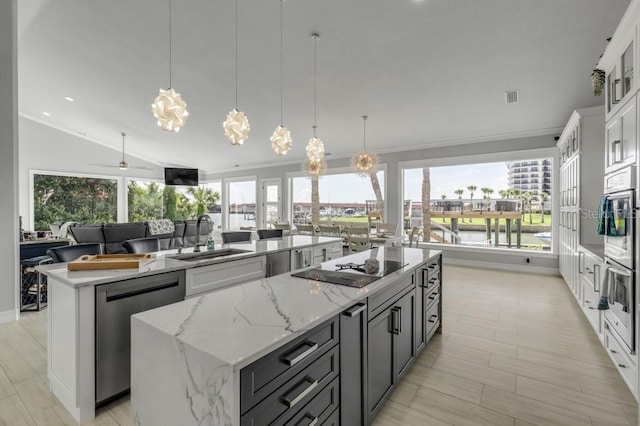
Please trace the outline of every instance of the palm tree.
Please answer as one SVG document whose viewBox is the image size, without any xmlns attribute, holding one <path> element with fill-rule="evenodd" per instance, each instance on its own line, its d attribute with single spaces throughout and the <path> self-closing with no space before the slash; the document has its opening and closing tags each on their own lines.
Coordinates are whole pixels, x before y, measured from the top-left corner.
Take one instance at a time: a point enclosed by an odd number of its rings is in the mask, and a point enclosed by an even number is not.
<svg viewBox="0 0 640 426">
<path fill-rule="evenodd" d="M 494 193 L 493 189 L 486 187 L 484 187 L 480 189 L 483 194 L 483 199 L 485 200 L 489 200 L 490 198 L 490 194 Z M 488 203 L 487 205 L 487 212 L 488 210 Z"/>
<path fill-rule="evenodd" d="M 477 186 L 473 185 L 471 185 L 467 187 L 467 189 L 470 193 L 470 210 L 473 210 L 473 200 L 474 192 L 477 190 Z"/>
<path fill-rule="evenodd" d="M 462 199 L 462 195 L 464 192 L 464 190 L 462 189 L 458 189 L 453 192 L 458 196 L 458 199 Z"/>
<path fill-rule="evenodd" d="M 380 214 L 380 220 L 384 223 L 384 217 L 383 219 L 384 211 L 384 201 L 381 190 L 380 184 L 376 173 L 374 172 L 369 173 L 369 174 L 372 185 L 372 187 L 376 197 L 377 209 Z"/>
<path fill-rule="evenodd" d="M 441 195 L 442 200 L 445 200 L 447 197 L 447 195 L 443 195 L 445 194 Z"/>
<path fill-rule="evenodd" d="M 502 199 L 504 199 L 508 197 L 510 193 L 510 191 L 508 190 L 506 190 L 502 189 L 504 190 L 499 190 L 498 192 Z"/>
<path fill-rule="evenodd" d="M 423 170 L 423 177 L 421 198 L 422 204 L 422 212 L 423 234 L 423 241 L 429 242 L 431 238 L 431 228 L 430 224 L 431 220 L 430 213 L 430 169 L 426 166 Z"/>
<path fill-rule="evenodd" d="M 527 191 L 521 195 L 523 202 L 523 207 L 528 205 L 529 213 L 529 224 L 532 224 L 532 213 L 531 209 L 533 198 L 533 194 L 531 191 Z"/>
<path fill-rule="evenodd" d="M 188 187 L 186 192 L 194 198 L 193 202 L 194 206 L 193 211 L 196 217 L 198 217 L 208 212 L 209 210 L 209 206 L 216 203 L 220 198 L 220 194 L 217 192 L 215 192 L 209 188 L 204 186 L 200 186 L 196 187 Z"/>
<path fill-rule="evenodd" d="M 312 175 L 311 178 L 311 222 L 313 226 L 318 225 L 319 221 L 320 214 L 319 210 L 319 181 L 318 183 L 319 177 L 316 175 Z"/>
<path fill-rule="evenodd" d="M 542 192 L 540 193 L 541 211 L 541 223 L 546 223 L 544 222 L 545 212 L 545 204 L 548 198 L 548 194 L 546 192 Z"/>
</svg>

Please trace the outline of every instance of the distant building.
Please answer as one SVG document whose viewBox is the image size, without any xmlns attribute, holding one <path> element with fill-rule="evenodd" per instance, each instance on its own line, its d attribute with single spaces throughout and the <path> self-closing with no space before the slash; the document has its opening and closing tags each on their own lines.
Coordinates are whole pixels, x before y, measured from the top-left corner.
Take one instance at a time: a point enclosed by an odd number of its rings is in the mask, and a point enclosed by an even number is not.
<svg viewBox="0 0 640 426">
<path fill-rule="evenodd" d="M 538 193 L 544 192 L 550 195 L 552 189 L 551 184 L 552 164 L 550 159 L 541 159 L 537 160 L 518 161 L 506 162 L 508 170 L 508 182 L 509 188 L 521 190 L 523 192 L 530 191 Z"/>
</svg>

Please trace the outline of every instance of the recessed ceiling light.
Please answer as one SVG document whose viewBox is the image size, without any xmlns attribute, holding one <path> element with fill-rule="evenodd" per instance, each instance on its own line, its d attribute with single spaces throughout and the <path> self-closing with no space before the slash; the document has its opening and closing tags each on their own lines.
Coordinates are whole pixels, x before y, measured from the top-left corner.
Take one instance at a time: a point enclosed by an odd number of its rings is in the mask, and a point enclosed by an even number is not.
<svg viewBox="0 0 640 426">
<path fill-rule="evenodd" d="M 48 117 L 52 116 L 51 115 L 51 113 L 44 111 L 46 112 L 41 113 L 44 115 Z"/>
<path fill-rule="evenodd" d="M 72 98 L 68 96 L 65 96 L 64 99 L 70 102 L 75 102 L 75 99 Z"/>
<path fill-rule="evenodd" d="M 234 167 L 240 167 L 240 165 L 239 164 L 235 164 Z"/>
</svg>

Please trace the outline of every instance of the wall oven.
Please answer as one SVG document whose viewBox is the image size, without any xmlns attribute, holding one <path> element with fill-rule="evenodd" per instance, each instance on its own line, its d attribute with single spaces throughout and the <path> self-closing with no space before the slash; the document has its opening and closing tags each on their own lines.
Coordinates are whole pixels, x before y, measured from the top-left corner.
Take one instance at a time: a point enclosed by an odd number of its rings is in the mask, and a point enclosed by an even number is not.
<svg viewBox="0 0 640 426">
<path fill-rule="evenodd" d="M 604 236 L 604 248 L 605 256 L 619 264 L 624 266 L 630 269 L 634 269 L 634 239 L 635 193 L 635 167 L 629 167 L 615 173 L 605 176 L 605 183 L 606 196 L 611 204 L 611 211 L 609 212 L 612 216 L 611 231 Z"/>
<path fill-rule="evenodd" d="M 605 176 L 605 193 L 610 209 L 609 231 L 604 236 L 604 248 L 609 308 L 604 311 L 604 317 L 609 326 L 627 347 L 630 354 L 636 353 L 635 325 L 636 299 L 636 254 L 635 246 L 636 233 L 634 224 L 636 211 L 636 166 L 630 166 Z"/>
<path fill-rule="evenodd" d="M 635 305 L 634 301 L 636 297 L 634 271 L 614 264 L 607 259 L 606 271 L 607 275 L 609 290 L 609 309 L 604 311 L 605 319 L 622 340 L 627 347 L 630 353 L 635 353 L 636 349 L 635 336 Z"/>
</svg>

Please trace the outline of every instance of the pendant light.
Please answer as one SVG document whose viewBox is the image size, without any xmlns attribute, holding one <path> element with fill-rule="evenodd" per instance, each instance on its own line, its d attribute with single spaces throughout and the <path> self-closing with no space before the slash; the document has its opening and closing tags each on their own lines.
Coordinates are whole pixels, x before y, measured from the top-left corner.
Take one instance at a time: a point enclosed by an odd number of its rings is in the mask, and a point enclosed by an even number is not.
<svg viewBox="0 0 640 426">
<path fill-rule="evenodd" d="M 152 112 L 157 121 L 157 125 L 166 131 L 177 132 L 183 127 L 189 114 L 186 108 L 186 104 L 179 93 L 174 91 L 172 87 L 172 23 L 171 0 L 169 0 L 169 88 L 165 90 L 160 88 L 159 94 L 155 99 L 152 105 Z"/>
<path fill-rule="evenodd" d="M 356 174 L 363 177 L 369 176 L 372 173 L 376 172 L 379 162 L 376 154 L 372 151 L 367 150 L 366 145 L 366 121 L 368 116 L 364 115 L 363 118 L 363 150 L 354 154 L 352 158 L 352 166 Z"/>
<path fill-rule="evenodd" d="M 321 162 L 324 157 L 324 146 L 322 140 L 316 137 L 317 121 L 317 40 L 319 36 L 316 32 L 311 36 L 314 40 L 314 114 L 313 137 L 308 142 L 306 149 L 307 157 L 311 162 Z"/>
<path fill-rule="evenodd" d="M 248 119 L 244 112 L 238 111 L 238 0 L 236 0 L 235 3 L 235 108 L 233 109 L 227 114 L 226 119 L 223 123 L 223 127 L 225 135 L 232 145 L 242 145 L 244 141 L 248 138 L 250 130 Z"/>
<path fill-rule="evenodd" d="M 292 148 L 292 140 L 290 132 L 283 124 L 283 6 L 284 0 L 280 0 L 281 27 L 280 36 L 280 105 L 280 124 L 274 131 L 270 139 L 271 140 L 272 148 L 276 153 L 278 155 L 284 155 Z"/>
<path fill-rule="evenodd" d="M 303 171 L 305 171 L 309 177 L 317 176 L 321 176 L 325 174 L 327 168 L 327 164 L 323 157 L 323 159 L 319 161 L 312 161 L 307 159 L 302 165 Z"/>
<path fill-rule="evenodd" d="M 119 169 L 122 170 L 126 170 L 128 169 L 128 165 L 126 161 L 125 160 L 125 140 L 126 134 L 123 132 L 121 133 L 122 137 L 122 160 L 119 164 Z"/>
</svg>

